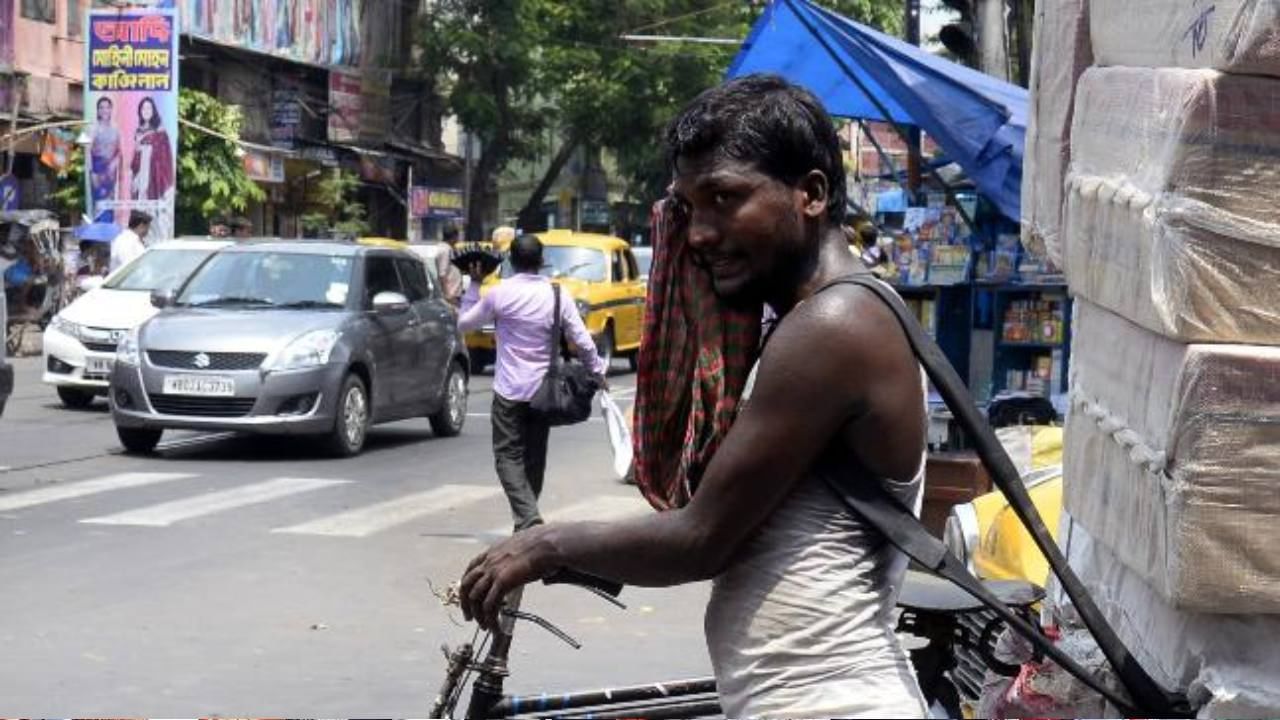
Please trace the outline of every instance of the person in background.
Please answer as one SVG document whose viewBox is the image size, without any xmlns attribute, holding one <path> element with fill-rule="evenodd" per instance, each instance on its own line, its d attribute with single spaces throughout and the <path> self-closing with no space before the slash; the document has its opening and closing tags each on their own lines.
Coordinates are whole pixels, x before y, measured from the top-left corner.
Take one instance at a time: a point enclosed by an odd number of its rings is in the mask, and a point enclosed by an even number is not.
<svg viewBox="0 0 1280 720">
<path fill-rule="evenodd" d="M 219 215 L 211 219 L 209 226 L 209 237 L 216 239 L 222 239 L 231 236 L 231 228 L 227 219 L 225 216 Z"/>
<path fill-rule="evenodd" d="M 237 216 L 230 221 L 232 237 L 238 240 L 248 239 L 253 237 L 254 233 L 253 223 L 248 218 L 241 216 Z"/>
<path fill-rule="evenodd" d="M 111 243 L 109 272 L 113 272 L 142 254 L 147 249 L 142 239 L 149 233 L 152 220 L 151 215 L 142 211 L 134 210 L 130 212 L 127 229 L 123 230 Z"/>
<path fill-rule="evenodd" d="M 452 224 L 446 224 L 442 231 L 442 241 L 446 247 L 436 257 L 436 268 L 444 299 L 456 308 L 461 304 L 465 283 L 462 271 L 452 263 L 452 252 L 458 246 L 460 233 L 458 227 Z"/>
<path fill-rule="evenodd" d="M 483 271 L 475 267 L 457 326 L 464 333 L 491 323 L 496 324 L 497 356 L 491 416 L 496 470 L 511 507 L 515 530 L 519 532 L 543 523 L 536 503 L 543 487 L 550 427 L 531 410 L 529 404 L 550 366 L 555 297 L 551 280 L 539 274 L 543 260 L 542 243 L 533 235 L 520 235 L 512 242 L 509 258 L 515 273 L 480 297 Z M 607 387 L 604 377 L 606 368 L 569 294 L 562 293 L 559 310 L 564 335 L 576 350 L 580 360 L 598 376 L 599 387 Z"/>
</svg>

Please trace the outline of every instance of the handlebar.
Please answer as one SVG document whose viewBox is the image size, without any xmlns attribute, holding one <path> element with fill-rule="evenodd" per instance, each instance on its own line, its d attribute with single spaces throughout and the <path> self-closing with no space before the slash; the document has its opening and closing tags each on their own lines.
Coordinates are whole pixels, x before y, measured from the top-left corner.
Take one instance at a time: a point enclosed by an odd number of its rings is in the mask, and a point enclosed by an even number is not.
<svg viewBox="0 0 1280 720">
<path fill-rule="evenodd" d="M 620 608 L 625 609 L 625 605 L 616 599 L 623 589 L 623 584 L 597 576 L 566 568 L 562 568 L 542 580 L 545 585 L 566 584 L 575 585 L 596 595 Z"/>
</svg>

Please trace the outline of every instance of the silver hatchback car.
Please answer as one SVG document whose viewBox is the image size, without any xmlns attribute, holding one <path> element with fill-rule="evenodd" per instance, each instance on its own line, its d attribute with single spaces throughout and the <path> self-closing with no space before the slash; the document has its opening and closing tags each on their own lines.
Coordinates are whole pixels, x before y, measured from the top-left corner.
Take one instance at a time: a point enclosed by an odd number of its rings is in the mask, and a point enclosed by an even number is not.
<svg viewBox="0 0 1280 720">
<path fill-rule="evenodd" d="M 453 309 L 443 300 L 420 258 L 404 251 L 333 242 L 271 242 L 232 246 L 211 256 L 178 291 L 156 292 L 152 301 L 164 310 L 119 342 L 109 395 L 113 418 L 121 443 L 130 452 L 152 452 L 166 428 L 323 436 L 332 452 L 345 457 L 361 452 L 370 424 L 427 416 L 436 435 L 459 435 L 466 418 L 469 366 Z"/>
</svg>

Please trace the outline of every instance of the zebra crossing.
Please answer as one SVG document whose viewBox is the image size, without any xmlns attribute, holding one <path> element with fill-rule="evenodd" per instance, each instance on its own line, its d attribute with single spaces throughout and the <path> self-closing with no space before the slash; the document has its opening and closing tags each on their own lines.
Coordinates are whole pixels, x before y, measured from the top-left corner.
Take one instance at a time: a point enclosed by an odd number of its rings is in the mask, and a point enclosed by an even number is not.
<svg viewBox="0 0 1280 720">
<path fill-rule="evenodd" d="M 307 536 L 354 539 L 368 538 L 414 523 L 428 522 L 489 505 L 494 509 L 492 516 L 506 516 L 506 503 L 496 482 L 491 485 L 445 484 L 423 491 L 405 493 L 395 497 L 367 500 L 365 504 L 278 527 L 264 527 L 262 531 L 274 536 Z M 360 483 L 343 478 L 276 477 L 200 492 L 104 514 L 88 512 L 88 516 L 70 518 L 66 521 L 88 526 L 171 528 L 199 519 L 231 520 L 237 512 L 314 493 L 339 493 Z M 23 520 L 26 514 L 69 501 L 131 497 L 131 492 L 145 488 L 163 488 L 182 492 L 204 476 L 195 473 L 127 472 L 31 489 L 0 493 L 0 533 L 6 524 Z M 559 507 L 545 499 L 544 515 L 548 520 L 569 519 L 611 520 L 649 512 L 647 504 L 635 493 L 621 487 Z M 510 525 L 476 528 L 475 538 L 489 539 L 510 533 Z M 479 523 L 483 526 L 493 525 L 493 519 Z"/>
</svg>

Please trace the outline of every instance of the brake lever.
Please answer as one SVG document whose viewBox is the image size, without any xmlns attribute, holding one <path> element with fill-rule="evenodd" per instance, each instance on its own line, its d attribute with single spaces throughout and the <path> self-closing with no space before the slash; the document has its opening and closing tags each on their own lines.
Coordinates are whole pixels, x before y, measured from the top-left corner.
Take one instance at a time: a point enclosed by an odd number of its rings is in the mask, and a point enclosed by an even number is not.
<svg viewBox="0 0 1280 720">
<path fill-rule="evenodd" d="M 501 613 L 511 618 L 528 621 L 538 625 L 576 650 L 581 649 L 582 645 L 572 637 L 549 621 L 534 614 L 528 612 L 503 608 Z"/>
</svg>

